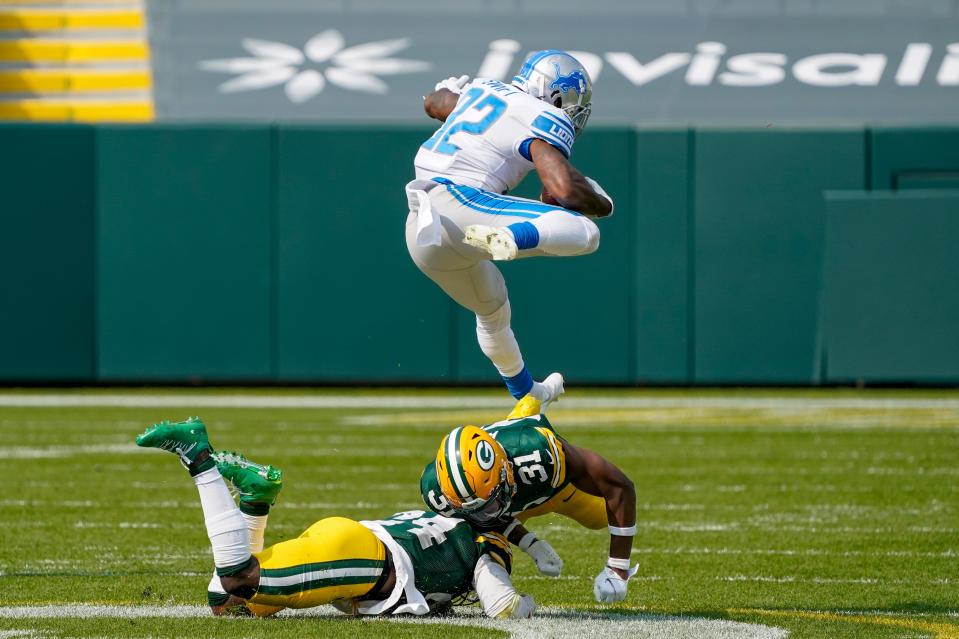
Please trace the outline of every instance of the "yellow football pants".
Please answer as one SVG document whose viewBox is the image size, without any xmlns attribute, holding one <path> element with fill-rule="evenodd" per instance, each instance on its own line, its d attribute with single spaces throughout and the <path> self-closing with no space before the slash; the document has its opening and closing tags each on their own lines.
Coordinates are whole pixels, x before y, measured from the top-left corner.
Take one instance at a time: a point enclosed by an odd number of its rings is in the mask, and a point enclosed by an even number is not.
<svg viewBox="0 0 959 639">
<path fill-rule="evenodd" d="M 362 596 L 370 591 L 381 575 L 386 562 L 386 549 L 382 542 L 368 529 L 355 521 L 340 517 L 330 517 L 314 523 L 298 538 L 279 543 L 254 554 L 260 565 L 260 580 L 257 592 L 249 602 L 249 609 L 258 616 L 268 616 L 283 608 L 308 608 L 342 599 L 350 599 Z"/>
<path fill-rule="evenodd" d="M 546 502 L 534 508 L 527 510 L 516 516 L 518 520 L 525 523 L 528 519 L 552 513 L 561 514 L 574 520 L 586 528 L 591 529 L 601 529 L 608 526 L 608 520 L 605 501 L 603 498 L 591 495 L 576 488 L 571 484 L 567 484 L 562 490 Z"/>
</svg>

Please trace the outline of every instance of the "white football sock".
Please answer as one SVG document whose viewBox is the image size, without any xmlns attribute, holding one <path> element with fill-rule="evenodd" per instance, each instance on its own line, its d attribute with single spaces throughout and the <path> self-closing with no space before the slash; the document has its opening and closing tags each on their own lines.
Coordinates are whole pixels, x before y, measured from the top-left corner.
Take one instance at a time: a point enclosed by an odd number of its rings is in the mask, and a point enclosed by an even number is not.
<svg viewBox="0 0 959 639">
<path fill-rule="evenodd" d="M 213 593 L 226 595 L 227 594 L 221 583 L 219 576 L 214 572 L 208 585 L 208 592 Z"/>
<path fill-rule="evenodd" d="M 497 311 L 488 315 L 476 315 L 476 328 L 477 338 L 482 351 L 492 362 L 502 377 L 512 377 L 520 373 L 525 365 L 516 339 L 510 326 L 511 311 L 508 299 Z"/>
<path fill-rule="evenodd" d="M 529 393 L 531 395 L 540 401 L 544 401 L 548 399 L 550 395 L 550 392 L 545 385 L 539 382 L 534 381 L 533 386 Z"/>
<path fill-rule="evenodd" d="M 225 569 L 231 568 L 244 564 L 250 557 L 250 542 L 246 523 L 218 469 L 212 468 L 193 477 L 198 489 L 208 535 L 212 547 L 215 567 Z"/>
<path fill-rule="evenodd" d="M 265 531 L 267 524 L 268 515 L 258 516 L 240 512 L 245 521 L 249 536 L 250 548 L 250 554 L 262 551 L 264 547 L 264 543 Z"/>
</svg>

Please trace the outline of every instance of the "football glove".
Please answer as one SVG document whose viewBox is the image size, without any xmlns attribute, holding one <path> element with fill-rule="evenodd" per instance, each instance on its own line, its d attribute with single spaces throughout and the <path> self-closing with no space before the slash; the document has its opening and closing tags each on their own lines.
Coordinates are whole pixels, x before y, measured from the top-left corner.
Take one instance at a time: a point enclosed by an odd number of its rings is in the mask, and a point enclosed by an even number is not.
<svg viewBox="0 0 959 639">
<path fill-rule="evenodd" d="M 535 562 L 537 567 L 541 574 L 552 577 L 558 577 L 561 573 L 563 566 L 563 561 L 548 542 L 537 538 L 534 533 L 529 532 L 519 542 L 518 547 L 529 555 Z"/>
<path fill-rule="evenodd" d="M 626 596 L 628 579 L 636 573 L 638 566 L 635 566 L 628 571 L 626 580 L 608 566 L 605 566 L 603 570 L 594 580 L 594 595 L 597 602 L 602 603 L 612 603 L 622 601 Z"/>
<path fill-rule="evenodd" d="M 536 605 L 534 599 L 528 595 L 518 595 L 510 611 L 510 618 L 517 619 L 525 619 L 533 617 L 536 610 Z"/>
<path fill-rule="evenodd" d="M 436 84 L 434 90 L 438 91 L 445 88 L 455 94 L 461 93 L 462 89 L 469 81 L 469 75 L 462 75 L 458 77 L 451 77 L 441 81 Z"/>
</svg>

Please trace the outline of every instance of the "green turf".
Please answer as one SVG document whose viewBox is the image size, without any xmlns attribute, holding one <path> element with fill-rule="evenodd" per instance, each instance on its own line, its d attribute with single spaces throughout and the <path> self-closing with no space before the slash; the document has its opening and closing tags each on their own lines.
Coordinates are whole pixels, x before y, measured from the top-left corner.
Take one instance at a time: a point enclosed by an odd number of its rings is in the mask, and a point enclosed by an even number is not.
<svg viewBox="0 0 959 639">
<path fill-rule="evenodd" d="M 638 492 L 638 527 L 634 556 L 641 567 L 622 611 L 733 619 L 787 628 L 793 637 L 914 637 L 959 635 L 959 510 L 959 410 L 934 405 L 886 406 L 881 400 L 959 399 L 956 392 L 761 391 L 670 391 L 650 393 L 577 391 L 570 396 L 674 399 L 676 404 L 638 409 L 557 407 L 550 415 L 560 434 L 613 460 L 633 478 Z M 425 396 L 421 408 L 399 410 L 363 409 L 0 408 L 0 464 L 4 481 L 0 504 L 0 606 L 79 603 L 154 605 L 203 603 L 212 563 L 195 489 L 173 454 L 133 447 L 133 437 L 152 421 L 199 413 L 207 423 L 213 445 L 283 468 L 286 487 L 270 516 L 267 544 L 295 536 L 315 520 L 331 515 L 374 519 L 420 506 L 417 480 L 444 432 L 460 421 L 478 423 L 499 419 L 510 408 L 471 410 L 431 409 Z M 351 636 L 368 631 L 384 637 L 490 637 L 490 630 L 327 619 L 232 620 L 212 619 L 8 619 L 0 616 L 0 634 L 33 629 L 41 636 L 161 637 L 170 636 Z M 530 522 L 566 560 L 563 579 L 539 578 L 530 559 L 517 550 L 515 582 L 541 604 L 593 609 L 591 582 L 607 556 L 607 537 L 557 516 Z M 743 404 L 699 405 L 695 399 L 741 399 Z M 853 407 L 828 405 L 834 398 L 874 402 Z M 250 397 L 264 391 L 230 390 Z"/>
</svg>

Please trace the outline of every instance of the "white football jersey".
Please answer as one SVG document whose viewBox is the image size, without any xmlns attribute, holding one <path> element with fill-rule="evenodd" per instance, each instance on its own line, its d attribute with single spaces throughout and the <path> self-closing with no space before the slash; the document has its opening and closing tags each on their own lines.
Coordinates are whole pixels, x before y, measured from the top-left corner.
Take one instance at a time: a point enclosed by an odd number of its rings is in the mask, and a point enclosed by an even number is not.
<svg viewBox="0 0 959 639">
<path fill-rule="evenodd" d="M 477 78 L 464 87 L 455 108 L 444 123 L 431 138 L 422 144 L 414 160 L 417 179 L 445 178 L 455 183 L 497 193 L 504 193 L 514 188 L 533 167 L 528 148 L 533 139 L 541 139 L 555 146 L 568 158 L 574 142 L 574 130 L 572 122 L 564 112 L 516 88 L 495 80 Z"/>
</svg>

